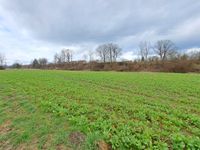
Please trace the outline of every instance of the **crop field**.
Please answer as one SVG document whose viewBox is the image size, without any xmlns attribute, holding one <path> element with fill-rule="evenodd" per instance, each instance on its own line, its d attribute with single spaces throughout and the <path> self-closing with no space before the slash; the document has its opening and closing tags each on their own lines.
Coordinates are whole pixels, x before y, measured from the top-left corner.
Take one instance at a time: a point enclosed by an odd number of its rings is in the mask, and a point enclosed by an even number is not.
<svg viewBox="0 0 200 150">
<path fill-rule="evenodd" d="M 180 74 L 158 73 L 137 73 L 103 72 L 89 72 L 57 71 L 27 70 L 7 70 L 5 71 L 0 71 L 0 149 L 87 149 L 151 149 L 172 149 L 176 150 L 187 149 L 195 150 L 200 149 L 200 75 L 196 74 Z"/>
</svg>

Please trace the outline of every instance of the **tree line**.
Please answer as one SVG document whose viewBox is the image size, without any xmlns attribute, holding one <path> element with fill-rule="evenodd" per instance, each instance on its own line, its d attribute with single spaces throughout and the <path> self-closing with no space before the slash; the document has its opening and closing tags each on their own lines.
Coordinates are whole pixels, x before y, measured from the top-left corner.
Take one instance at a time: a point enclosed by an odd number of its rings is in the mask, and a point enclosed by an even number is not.
<svg viewBox="0 0 200 150">
<path fill-rule="evenodd" d="M 61 66 L 65 65 L 65 69 L 72 68 L 77 68 L 81 69 L 80 67 L 80 63 L 96 63 L 97 66 L 99 66 L 98 64 L 104 63 L 105 64 L 109 63 L 110 64 L 122 62 L 120 58 L 122 54 L 122 48 L 120 48 L 118 44 L 112 43 L 106 43 L 98 46 L 95 50 L 96 51 L 89 50 L 88 54 L 84 54 L 83 59 L 83 60 L 73 61 L 74 51 L 71 49 L 62 49 L 59 53 L 55 53 L 53 62 L 49 62 L 47 58 L 42 58 L 34 59 L 29 66 L 31 68 L 47 68 L 48 65 L 53 66 L 55 67 L 53 68 L 58 68 Z M 152 61 L 157 62 L 162 62 L 172 61 L 177 60 L 175 61 L 186 60 L 195 60 L 199 61 L 200 59 L 200 52 L 194 52 L 189 54 L 183 53 L 181 53 L 175 43 L 170 40 L 158 40 L 158 41 L 152 44 L 151 42 L 147 41 L 141 41 L 138 45 L 138 50 L 136 54 L 140 57 L 139 58 L 132 61 L 132 62 L 136 63 L 135 62 L 139 63 L 144 62 L 145 64 L 146 65 Z M 0 63 L 1 69 L 5 64 L 5 56 L 1 54 L 0 55 Z M 20 68 L 23 66 L 19 63 L 15 63 L 10 67 L 15 68 Z M 75 64 L 75 66 L 71 67 L 70 68 L 68 64 Z M 90 61 L 85 61 L 87 60 L 88 57 Z M 89 69 L 91 69 L 91 64 L 90 67 Z M 79 65 L 78 67 L 76 66 Z"/>
<path fill-rule="evenodd" d="M 178 56 L 178 50 L 175 44 L 170 40 L 159 40 L 153 45 L 151 45 L 151 43 L 147 41 L 144 41 L 140 42 L 139 46 L 139 51 L 138 55 L 139 55 L 141 60 L 143 61 L 147 61 L 149 59 L 156 58 L 163 61 L 168 59 L 172 59 Z M 122 54 L 122 48 L 120 48 L 118 44 L 110 43 L 105 43 L 107 44 L 102 44 L 97 47 L 95 51 L 96 52 L 89 51 L 87 57 L 86 54 L 85 54 L 83 59 L 86 60 L 86 58 L 89 57 L 89 61 L 94 61 L 94 55 L 96 55 L 96 62 L 97 60 L 104 63 L 110 62 L 110 63 L 119 61 L 119 59 Z M 73 50 L 69 49 L 62 49 L 60 53 L 56 53 L 54 56 L 54 62 L 52 63 L 56 64 L 69 63 L 73 61 Z M 35 65 L 35 60 L 34 58 L 33 65 L 34 67 L 38 65 Z M 40 62 L 38 58 L 38 62 L 37 64 L 41 64 L 39 62 Z"/>
</svg>

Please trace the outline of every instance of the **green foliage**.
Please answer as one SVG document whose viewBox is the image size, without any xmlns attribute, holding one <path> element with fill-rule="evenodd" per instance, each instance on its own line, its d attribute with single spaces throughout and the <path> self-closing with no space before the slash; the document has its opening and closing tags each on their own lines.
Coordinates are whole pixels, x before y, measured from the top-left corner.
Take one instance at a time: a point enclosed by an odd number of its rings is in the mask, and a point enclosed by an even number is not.
<svg viewBox="0 0 200 150">
<path fill-rule="evenodd" d="M 13 71 L 0 72 L 0 111 L 4 114 L 10 114 L 10 116 L 2 116 L 2 122 L 8 118 L 12 118 L 14 127 L 22 132 L 17 134 L 16 137 L 11 137 L 18 143 L 28 142 L 35 136 L 41 137 L 38 148 L 42 149 L 45 144 L 50 138 L 54 145 L 67 144 L 67 135 L 70 130 L 77 130 L 82 132 L 88 137 L 84 149 L 95 149 L 95 142 L 102 139 L 112 146 L 113 149 L 165 149 L 188 149 L 195 150 L 200 149 L 200 76 L 196 74 L 175 74 L 153 73 L 126 73 L 104 72 L 76 72 L 54 71 L 25 71 L 18 70 Z M 4 101 L 8 97 L 13 101 Z M 16 113 L 7 110 L 12 110 L 15 108 Z M 3 135 L 0 139 L 6 139 Z"/>
<path fill-rule="evenodd" d="M 200 149 L 200 138 L 198 137 L 187 137 L 183 135 L 179 134 L 176 134 L 172 136 L 173 145 L 173 149 L 176 150 L 185 149 L 189 149 L 193 150 Z"/>
</svg>

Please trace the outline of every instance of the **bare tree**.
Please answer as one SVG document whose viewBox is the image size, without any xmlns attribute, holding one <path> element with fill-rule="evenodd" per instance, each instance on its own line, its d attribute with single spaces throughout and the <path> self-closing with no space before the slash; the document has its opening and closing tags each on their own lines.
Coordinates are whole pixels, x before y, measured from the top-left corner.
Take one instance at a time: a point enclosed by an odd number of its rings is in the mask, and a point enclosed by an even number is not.
<svg viewBox="0 0 200 150">
<path fill-rule="evenodd" d="M 66 49 L 62 49 L 60 54 L 61 62 L 63 63 L 67 61 L 67 50 Z"/>
<path fill-rule="evenodd" d="M 73 51 L 69 49 L 62 49 L 59 55 L 59 53 L 56 53 L 54 56 L 54 63 L 58 64 L 67 62 L 68 63 L 72 61 Z"/>
<path fill-rule="evenodd" d="M 39 57 L 38 62 L 41 66 L 43 66 L 47 65 L 48 61 L 47 58 L 40 58 Z"/>
<path fill-rule="evenodd" d="M 150 42 L 145 41 L 141 41 L 143 42 L 140 42 L 139 46 L 140 50 L 139 52 L 141 56 L 142 61 L 143 60 L 147 60 L 148 58 L 149 52 L 150 54 L 150 49 L 151 47 Z"/>
<path fill-rule="evenodd" d="M 67 49 L 67 62 L 72 62 L 73 55 L 73 51 L 69 49 Z"/>
<path fill-rule="evenodd" d="M 54 56 L 54 63 L 56 64 L 60 64 L 61 62 L 61 58 L 57 52 Z"/>
<path fill-rule="evenodd" d="M 68 62 L 68 63 L 72 61 L 72 50 L 68 49 L 63 49 L 61 52 L 60 58 L 61 56 L 61 61 L 62 63 L 67 62 Z"/>
<path fill-rule="evenodd" d="M 0 66 L 4 66 L 6 64 L 6 60 L 5 55 L 4 55 L 0 53 Z"/>
<path fill-rule="evenodd" d="M 88 54 L 89 58 L 89 62 L 93 61 L 94 57 L 94 52 L 91 50 L 89 50 Z"/>
<path fill-rule="evenodd" d="M 121 54 L 121 49 L 117 44 L 109 43 L 108 44 L 104 44 L 99 46 L 96 50 L 97 51 L 97 55 L 100 57 L 103 62 L 115 62 L 117 59 Z"/>
<path fill-rule="evenodd" d="M 195 60 L 200 60 L 200 51 L 193 51 L 189 53 L 190 57 L 190 59 Z"/>
<path fill-rule="evenodd" d="M 110 62 L 116 62 L 118 57 L 121 55 L 121 50 L 122 52 L 121 48 L 116 44 L 110 43 L 108 44 L 107 45 L 107 46 L 109 50 L 109 54 Z"/>
<path fill-rule="evenodd" d="M 154 47 L 154 50 L 157 55 L 159 55 L 160 59 L 162 60 L 166 60 L 168 56 L 175 54 L 175 53 L 177 49 L 174 43 L 170 40 L 159 40 L 161 41 L 157 41 Z"/>
<path fill-rule="evenodd" d="M 98 56 L 100 57 L 101 61 L 103 61 L 105 63 L 107 60 L 108 62 L 108 56 L 109 52 L 105 44 L 98 46 L 96 50 Z"/>
</svg>

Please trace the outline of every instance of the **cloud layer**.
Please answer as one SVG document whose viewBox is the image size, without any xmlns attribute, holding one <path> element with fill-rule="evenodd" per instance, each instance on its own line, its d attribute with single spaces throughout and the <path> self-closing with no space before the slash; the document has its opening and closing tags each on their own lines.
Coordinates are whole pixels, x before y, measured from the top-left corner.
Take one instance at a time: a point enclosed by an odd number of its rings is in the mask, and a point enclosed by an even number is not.
<svg viewBox="0 0 200 150">
<path fill-rule="evenodd" d="M 28 55 L 27 59 L 38 56 L 44 53 L 48 57 L 60 49 L 60 47 L 74 47 L 78 52 L 94 49 L 96 45 L 106 42 L 116 42 L 123 48 L 126 54 L 124 56 L 129 57 L 130 51 L 136 49 L 140 40 L 149 40 L 153 42 L 159 39 L 170 39 L 174 41 L 180 49 L 186 49 L 196 47 L 200 47 L 200 1 L 196 0 L 178 0 L 174 1 L 170 0 L 126 0 L 122 1 L 118 0 L 83 0 L 59 0 L 55 1 L 43 0 L 33 0 L 29 1 L 25 0 L 0 0 L 0 38 L 4 44 L 0 44 L 0 51 L 7 51 L 14 52 L 10 49 L 18 49 L 20 56 Z M 19 59 L 19 55 L 14 56 Z"/>
</svg>

